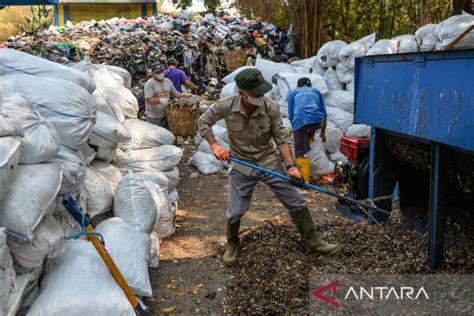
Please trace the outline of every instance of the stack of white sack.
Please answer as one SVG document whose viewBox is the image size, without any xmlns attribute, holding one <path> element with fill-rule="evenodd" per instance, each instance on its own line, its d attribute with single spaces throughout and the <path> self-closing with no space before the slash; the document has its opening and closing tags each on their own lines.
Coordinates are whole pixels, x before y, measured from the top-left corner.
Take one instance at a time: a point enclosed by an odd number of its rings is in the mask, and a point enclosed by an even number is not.
<svg viewBox="0 0 474 316">
<path fill-rule="evenodd" d="M 173 219 L 179 198 L 176 189 L 179 179 L 178 163 L 183 151 L 173 145 L 175 136 L 166 130 L 136 119 L 136 100 L 126 87 L 130 85 L 130 75 L 125 69 L 97 64 L 82 72 L 28 55 L 4 49 L 0 53 L 0 143 L 0 258 L 0 314 L 13 315 L 21 309 L 21 313 L 38 314 L 84 314 L 89 309 L 104 314 L 133 314 L 129 303 L 122 291 L 110 277 L 103 264 L 90 243 L 83 241 L 64 242 L 64 238 L 79 233 L 82 228 L 67 212 L 62 205 L 63 194 L 70 194 L 96 223 L 115 223 L 113 228 L 106 227 L 102 233 L 110 238 L 111 248 L 127 245 L 128 257 L 113 254 L 121 269 L 140 268 L 140 275 L 124 273 L 138 296 L 151 296 L 146 266 L 158 267 L 159 239 L 174 233 Z M 90 288 L 104 288 L 105 297 L 90 301 Z M 97 94 L 93 96 L 95 84 L 108 101 L 97 108 Z M 102 222 L 117 211 L 131 223 L 116 223 L 119 219 Z M 128 178 L 139 179 L 137 188 L 131 188 Z M 119 167 L 123 162 L 128 172 L 133 172 L 124 177 Z M 77 290 L 85 295 L 74 295 L 74 300 L 67 299 Z M 120 160 L 116 152 L 131 159 Z M 71 266 L 78 274 L 69 275 Z M 94 80 L 88 77 L 89 72 L 94 74 Z M 6 233 L 8 241 L 3 242 L 2 238 Z M 78 275 L 85 282 L 77 282 Z M 139 191 L 144 187 L 148 194 Z M 56 292 L 58 283 L 61 291 Z"/>
</svg>

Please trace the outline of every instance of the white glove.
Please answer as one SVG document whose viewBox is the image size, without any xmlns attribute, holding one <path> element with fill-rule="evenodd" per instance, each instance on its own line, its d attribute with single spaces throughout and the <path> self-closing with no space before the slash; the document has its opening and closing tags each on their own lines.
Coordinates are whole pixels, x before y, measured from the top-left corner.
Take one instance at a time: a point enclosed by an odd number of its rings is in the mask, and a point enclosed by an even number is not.
<svg viewBox="0 0 474 316">
<path fill-rule="evenodd" d="M 169 98 L 160 98 L 160 104 L 164 105 L 165 106 L 168 104 L 169 100 Z"/>
</svg>

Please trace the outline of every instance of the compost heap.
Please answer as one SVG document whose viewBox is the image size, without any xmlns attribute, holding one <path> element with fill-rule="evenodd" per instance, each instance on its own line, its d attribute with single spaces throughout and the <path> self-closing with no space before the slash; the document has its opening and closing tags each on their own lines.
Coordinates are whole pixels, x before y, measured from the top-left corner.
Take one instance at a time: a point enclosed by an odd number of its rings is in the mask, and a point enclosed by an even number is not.
<svg viewBox="0 0 474 316">
<path fill-rule="evenodd" d="M 361 124 L 354 124 L 354 78 L 355 58 L 370 55 L 405 53 L 424 51 L 443 50 L 454 40 L 467 29 L 474 24 L 474 16 L 466 13 L 448 18 L 438 24 L 430 24 L 423 26 L 416 31 L 415 35 L 401 35 L 389 40 L 385 39 L 376 40 L 376 33 L 368 35 L 349 44 L 339 40 L 332 41 L 324 44 L 314 57 L 289 63 L 279 63 L 266 59 L 261 56 L 257 57 L 254 67 L 260 70 L 266 80 L 273 83 L 273 90 L 265 95 L 280 105 L 284 126 L 291 132 L 291 124 L 288 118 L 288 95 L 290 91 L 296 88 L 298 79 L 307 76 L 312 82 L 312 86 L 318 89 L 323 95 L 328 116 L 328 123 L 326 133 L 327 141 L 323 144 L 319 136 L 315 137 L 308 154 L 311 165 L 311 175 L 314 179 L 318 179 L 323 175 L 332 173 L 334 169 L 334 163 L 338 161 L 347 161 L 347 157 L 340 152 L 342 135 L 362 137 L 369 137 L 371 127 Z M 204 174 L 210 174 L 218 172 L 225 172 L 227 165 L 216 160 L 207 144 L 203 144 L 202 138 L 198 136 L 195 140 L 199 151 L 188 161 Z M 222 79 L 225 84 L 220 94 L 221 98 L 230 97 L 238 92 L 233 78 L 247 66 L 238 69 Z M 219 122 L 213 128 L 214 133 L 217 137 L 217 141 L 225 148 L 229 148 L 224 122 Z M 474 48 L 474 32 L 471 32 L 455 45 L 454 49 Z"/>
<path fill-rule="evenodd" d="M 465 257 L 472 247 L 472 227 L 469 227 L 469 218 L 456 219 L 464 227 L 453 227 L 447 233 L 447 242 L 445 252 L 445 261 L 440 269 L 436 271 L 430 269 L 427 264 L 426 234 L 416 230 L 400 222 L 403 218 L 398 210 L 380 226 L 367 224 L 363 222 L 355 223 L 344 218 L 318 219 L 315 224 L 325 241 L 341 243 L 344 247 L 340 253 L 332 257 L 309 255 L 309 248 L 302 242 L 299 234 L 293 224 L 280 218 L 276 218 L 249 229 L 241 234 L 241 249 L 235 267 L 230 268 L 231 275 L 228 282 L 224 309 L 229 313 L 260 314 L 308 314 L 309 284 L 311 276 L 337 274 L 374 274 L 379 275 L 449 273 L 462 274 L 471 274 L 473 269 L 472 256 Z"/>
<path fill-rule="evenodd" d="M 179 16 L 167 15 L 160 15 L 132 20 L 115 18 L 105 21 L 87 21 L 76 24 L 68 23 L 64 26 L 52 26 L 47 30 L 31 35 L 22 35 L 10 38 L 6 44 L 8 47 L 34 54 L 59 63 L 78 62 L 85 56 L 89 57 L 93 63 L 103 63 L 122 67 L 128 70 L 132 76 L 131 89 L 140 102 L 143 103 L 143 87 L 147 79 L 146 72 L 152 63 L 160 60 L 166 62 L 167 58 L 173 57 L 179 61 L 181 67 L 201 89 L 201 95 L 207 95 L 211 98 L 218 96 L 218 90 L 215 89 L 219 79 L 227 74 L 224 54 L 233 49 L 246 50 L 249 55 L 255 57 L 257 53 L 270 58 L 281 56 L 288 41 L 286 33 L 271 24 L 227 17 L 216 17 L 210 14 L 193 18 L 184 14 Z"/>
<path fill-rule="evenodd" d="M 135 315 L 122 290 L 114 280 L 91 243 L 85 240 L 83 228 L 71 217 L 62 204 L 63 197 L 69 195 L 89 216 L 97 231 L 104 240 L 108 251 L 136 295 L 140 297 L 152 296 L 148 267 L 159 267 L 159 240 L 173 234 L 175 230 L 173 220 L 179 197 L 176 190 L 179 180 L 178 164 L 183 150 L 174 146 L 175 136 L 167 130 L 137 119 L 138 101 L 124 83 L 130 76 L 126 69 L 84 62 L 69 67 L 11 49 L 0 49 L 0 92 L 1 98 L 0 113 L 0 315 L 14 315 L 19 310 L 28 311 L 29 315 Z"/>
</svg>

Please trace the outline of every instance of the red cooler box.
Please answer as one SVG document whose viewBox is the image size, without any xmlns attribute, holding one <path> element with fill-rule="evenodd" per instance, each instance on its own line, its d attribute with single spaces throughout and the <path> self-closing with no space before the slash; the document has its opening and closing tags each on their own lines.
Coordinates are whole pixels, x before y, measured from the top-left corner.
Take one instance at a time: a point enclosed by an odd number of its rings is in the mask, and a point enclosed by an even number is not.
<svg viewBox="0 0 474 316">
<path fill-rule="evenodd" d="M 352 162 L 358 162 L 360 163 L 363 158 L 367 155 L 370 147 L 370 137 L 363 137 L 365 138 L 354 136 L 349 136 L 345 135 L 341 137 L 341 144 L 340 151 Z"/>
</svg>

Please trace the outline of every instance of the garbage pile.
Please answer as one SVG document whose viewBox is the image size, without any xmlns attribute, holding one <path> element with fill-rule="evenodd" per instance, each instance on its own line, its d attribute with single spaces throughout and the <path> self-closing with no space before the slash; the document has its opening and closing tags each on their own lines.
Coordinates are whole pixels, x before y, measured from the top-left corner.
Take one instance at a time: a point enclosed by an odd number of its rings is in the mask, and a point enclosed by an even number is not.
<svg viewBox="0 0 474 316">
<path fill-rule="evenodd" d="M 131 89 L 140 102 L 143 103 L 143 87 L 147 78 L 147 70 L 152 63 L 172 57 L 178 60 L 181 68 L 191 75 L 191 79 L 211 98 L 215 98 L 219 91 L 212 85 L 218 82 L 216 78 L 222 78 L 227 73 L 225 54 L 231 50 L 246 50 L 250 57 L 255 57 L 257 53 L 269 58 L 282 55 L 288 40 L 286 33 L 271 24 L 227 17 L 221 18 L 208 14 L 203 17 L 183 14 L 178 16 L 168 15 L 161 15 L 133 20 L 115 18 L 105 21 L 87 21 L 76 24 L 68 23 L 64 26 L 52 26 L 47 30 L 40 32 L 35 35 L 24 35 L 13 37 L 6 43 L 7 47 L 34 54 L 59 63 L 78 62 L 86 55 L 94 63 L 119 66 L 128 70 L 133 77 Z"/>
<path fill-rule="evenodd" d="M 97 231 L 104 239 L 107 249 L 136 295 L 140 297 L 152 296 L 147 266 L 159 267 L 159 240 L 173 234 L 175 230 L 173 221 L 179 197 L 176 190 L 179 180 L 178 164 L 183 150 L 174 146 L 175 136 L 167 130 L 137 119 L 138 102 L 127 87 L 131 75 L 125 69 L 95 64 L 85 61 L 69 67 L 11 49 L 0 49 L 0 218 L 0 314 L 14 315 L 18 310 L 28 311 L 30 315 L 62 314 L 81 315 L 85 313 L 111 315 L 135 314 L 121 289 L 113 279 L 91 244 L 84 236 L 84 228 L 71 217 L 62 204 L 63 195 L 68 194 L 86 211 Z"/>
<path fill-rule="evenodd" d="M 278 63 L 258 56 L 254 66 L 242 66 L 222 79 L 225 84 L 220 94 L 220 98 L 229 97 L 238 93 L 234 78 L 239 72 L 247 68 L 258 68 L 262 73 L 264 78 L 273 84 L 273 90 L 265 95 L 280 106 L 284 125 L 291 130 L 291 124 L 288 120 L 288 95 L 290 91 L 296 88 L 298 79 L 306 76 L 312 81 L 312 86 L 318 89 L 323 94 L 328 116 L 328 123 L 326 133 L 327 140 L 324 144 L 320 137 L 316 137 L 308 154 L 311 164 L 311 176 L 315 179 L 334 171 L 334 162 L 348 160 L 340 151 L 340 138 L 344 135 L 363 137 L 370 137 L 370 127 L 362 124 L 353 124 L 354 114 L 354 76 L 355 58 L 367 55 L 389 54 L 439 50 L 446 48 L 449 44 L 471 26 L 474 25 L 474 16 L 465 13 L 450 18 L 437 25 L 433 24 L 426 25 L 417 30 L 416 35 L 401 35 L 390 40 L 384 39 L 377 41 L 375 32 L 349 44 L 339 40 L 332 41 L 324 44 L 314 57 L 289 63 Z M 190 162 L 205 174 L 222 171 L 222 164 L 204 153 L 209 153 L 203 145 L 199 145 L 199 149 Z M 472 31 L 456 44 L 454 48 L 458 49 L 474 47 L 474 32 Z M 224 148 L 228 148 L 227 142 L 220 135 L 219 127 L 215 126 L 218 140 Z M 196 137 L 196 144 L 200 143 L 203 139 Z"/>
<path fill-rule="evenodd" d="M 240 313 L 245 314 L 307 314 L 310 290 L 309 286 L 313 277 L 320 275 L 343 274 L 364 274 L 387 275 L 410 274 L 455 274 L 472 273 L 472 260 L 465 259 L 465 255 L 473 245 L 469 232 L 470 227 L 454 228 L 445 253 L 445 264 L 435 273 L 427 264 L 426 235 L 400 223 L 401 214 L 397 211 L 383 225 L 368 225 L 362 222 L 357 223 L 343 218 L 320 219 L 315 221 L 315 225 L 325 241 L 341 243 L 344 247 L 340 253 L 332 257 L 308 255 L 309 249 L 302 241 L 296 229 L 292 223 L 278 218 L 266 221 L 241 233 L 241 249 L 235 268 L 231 268 L 231 275 L 227 284 L 224 308 L 230 314 Z"/>
</svg>

